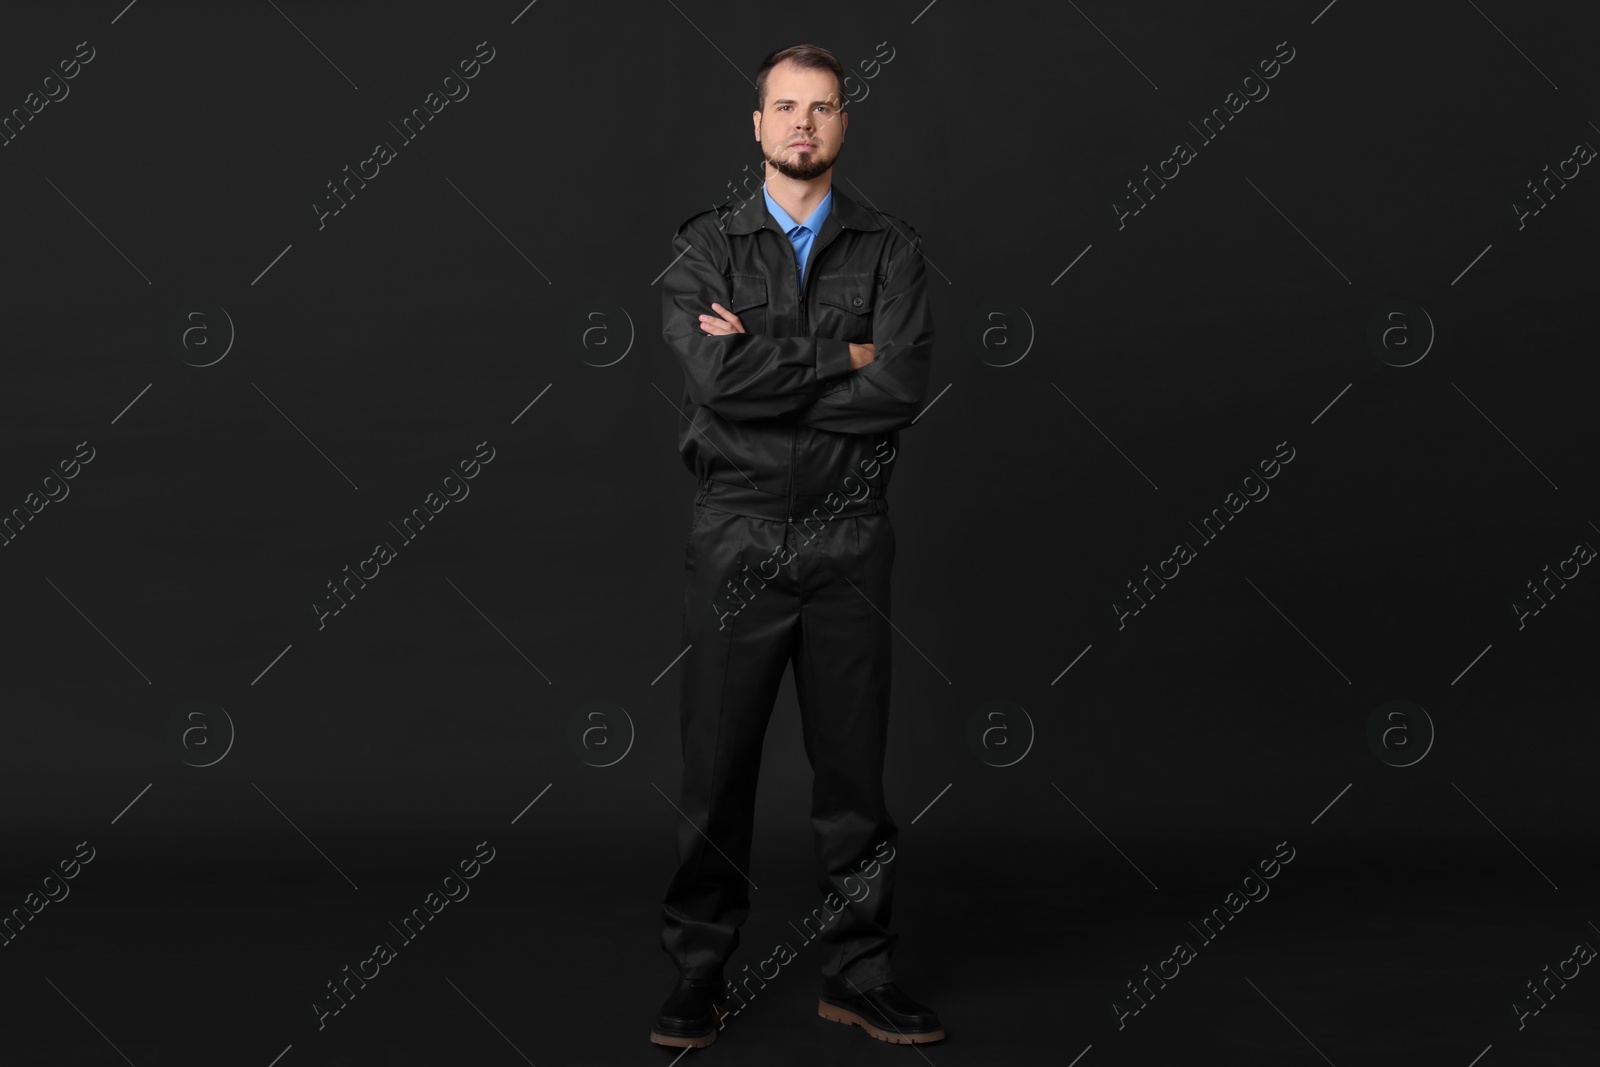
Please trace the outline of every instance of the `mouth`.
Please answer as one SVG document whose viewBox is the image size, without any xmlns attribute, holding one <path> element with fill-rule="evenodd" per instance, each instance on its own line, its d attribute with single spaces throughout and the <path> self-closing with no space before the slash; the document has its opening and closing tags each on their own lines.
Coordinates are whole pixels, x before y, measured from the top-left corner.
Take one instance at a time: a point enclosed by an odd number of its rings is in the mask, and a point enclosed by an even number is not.
<svg viewBox="0 0 1600 1067">
<path fill-rule="evenodd" d="M 794 142 L 789 145 L 790 148 L 801 149 L 812 149 L 816 146 L 813 142 L 805 141 L 800 141 L 798 142 Z"/>
</svg>

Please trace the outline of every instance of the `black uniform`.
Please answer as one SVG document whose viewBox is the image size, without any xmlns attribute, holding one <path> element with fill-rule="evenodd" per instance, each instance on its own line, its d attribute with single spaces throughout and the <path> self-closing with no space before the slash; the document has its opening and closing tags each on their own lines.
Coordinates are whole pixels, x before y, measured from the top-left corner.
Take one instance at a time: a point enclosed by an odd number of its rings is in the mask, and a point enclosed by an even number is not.
<svg viewBox="0 0 1600 1067">
<path fill-rule="evenodd" d="M 896 844 L 897 829 L 884 804 L 882 774 L 889 708 L 892 645 L 890 579 L 896 544 L 885 497 L 903 430 L 926 403 L 934 334 L 920 235 L 901 219 L 865 208 L 834 186 L 832 208 L 813 242 L 801 290 L 794 246 L 757 194 L 729 218 L 728 205 L 690 217 L 672 237 L 675 260 L 663 279 L 663 335 L 686 373 L 679 450 L 699 482 L 686 546 L 680 705 L 683 760 L 677 870 L 664 897 L 662 946 L 687 978 L 717 977 L 739 942 L 738 928 L 748 916 L 752 817 L 762 741 L 785 666 L 792 662 L 808 758 L 815 773 L 811 805 L 819 889 L 826 900 L 841 902 L 860 886 L 865 863 L 876 876 L 860 902 L 826 907 L 818 961 L 826 980 L 842 989 L 846 978 L 862 991 L 891 978 L 894 863 L 872 863 Z M 698 324 L 714 300 L 741 318 L 745 334 L 708 336 Z M 848 344 L 873 343 L 875 361 L 852 372 Z"/>
</svg>

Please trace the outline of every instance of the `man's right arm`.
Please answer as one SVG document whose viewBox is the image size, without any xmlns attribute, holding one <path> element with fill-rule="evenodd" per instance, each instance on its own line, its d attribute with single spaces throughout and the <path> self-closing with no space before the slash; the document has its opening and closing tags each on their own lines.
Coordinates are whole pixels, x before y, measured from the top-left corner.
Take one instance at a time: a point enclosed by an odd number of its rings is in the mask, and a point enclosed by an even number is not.
<svg viewBox="0 0 1600 1067">
<path fill-rule="evenodd" d="M 803 409 L 816 400 L 825 384 L 854 370 L 848 342 L 818 337 L 773 337 L 751 333 L 707 334 L 699 326 L 700 314 L 713 314 L 712 301 L 727 307 L 733 301 L 724 272 L 726 253 L 720 232 L 703 216 L 682 225 L 671 239 L 675 260 L 663 277 L 663 337 L 684 368 L 690 399 L 731 421 L 770 417 Z"/>
</svg>

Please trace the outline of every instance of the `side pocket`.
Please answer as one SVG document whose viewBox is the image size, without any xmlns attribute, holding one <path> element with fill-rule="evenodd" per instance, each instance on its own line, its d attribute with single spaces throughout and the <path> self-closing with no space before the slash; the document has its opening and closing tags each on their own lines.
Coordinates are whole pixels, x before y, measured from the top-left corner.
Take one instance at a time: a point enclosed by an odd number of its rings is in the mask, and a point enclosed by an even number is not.
<svg viewBox="0 0 1600 1067">
<path fill-rule="evenodd" d="M 693 556 L 695 535 L 702 524 L 706 509 L 704 505 L 696 503 L 693 507 L 693 512 L 688 533 L 686 537 L 684 553 L 686 567 L 691 563 Z"/>
</svg>

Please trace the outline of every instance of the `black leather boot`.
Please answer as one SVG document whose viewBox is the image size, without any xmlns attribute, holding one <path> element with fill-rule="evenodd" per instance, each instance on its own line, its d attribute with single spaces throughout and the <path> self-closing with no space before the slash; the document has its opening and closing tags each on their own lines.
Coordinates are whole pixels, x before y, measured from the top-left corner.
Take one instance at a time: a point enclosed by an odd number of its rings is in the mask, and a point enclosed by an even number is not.
<svg viewBox="0 0 1600 1067">
<path fill-rule="evenodd" d="M 680 978 L 659 1012 L 651 1037 L 653 1043 L 675 1047 L 705 1047 L 715 1040 L 717 1026 L 727 1008 L 723 993 L 723 980 L 720 976 L 715 978 L 695 979 Z"/>
<path fill-rule="evenodd" d="M 897 1044 L 918 1044 L 943 1040 L 946 1035 L 941 1021 L 933 1010 L 911 999 L 891 981 L 865 990 L 841 995 L 824 989 L 818 1005 L 818 1013 L 823 1019 L 860 1026 L 876 1039 Z"/>
</svg>

